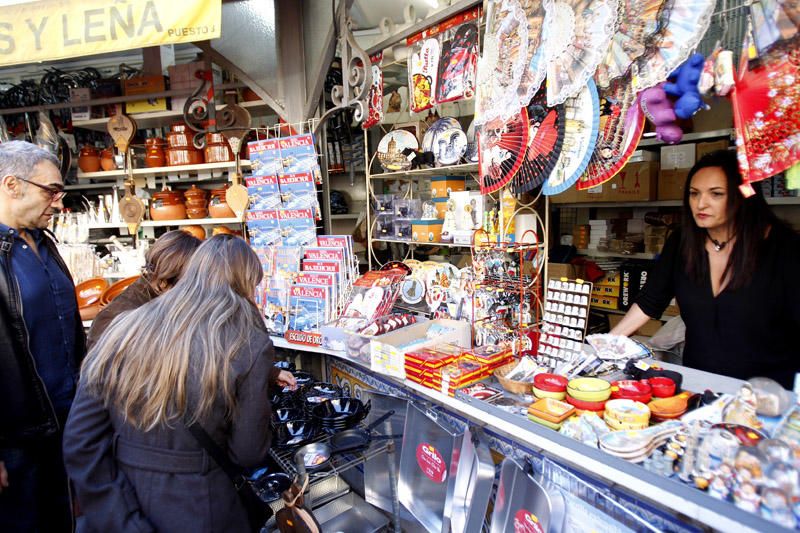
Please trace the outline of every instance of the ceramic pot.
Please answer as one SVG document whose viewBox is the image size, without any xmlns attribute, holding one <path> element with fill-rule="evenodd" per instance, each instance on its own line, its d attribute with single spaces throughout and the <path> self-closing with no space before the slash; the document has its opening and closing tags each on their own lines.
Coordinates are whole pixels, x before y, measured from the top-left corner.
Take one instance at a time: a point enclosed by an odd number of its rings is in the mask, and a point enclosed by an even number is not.
<svg viewBox="0 0 800 533">
<path fill-rule="evenodd" d="M 150 208 L 150 218 L 155 221 L 172 220 L 181 220 L 186 218 L 186 207 L 181 203 L 171 204 L 158 201 L 154 201 Z"/>
<path fill-rule="evenodd" d="M 80 152 L 78 160 L 78 165 L 81 171 L 85 173 L 96 172 L 101 169 L 101 161 L 97 149 L 93 146 L 89 145 L 85 145 Z"/>
<path fill-rule="evenodd" d="M 114 156 L 114 152 L 112 148 L 105 148 L 101 153 L 100 158 L 100 162 L 101 166 L 104 171 L 111 171 L 117 169 L 117 165 Z"/>
<path fill-rule="evenodd" d="M 205 199 L 200 198 L 198 199 L 185 200 L 185 206 L 188 208 L 200 208 L 207 209 L 208 205 Z"/>
<path fill-rule="evenodd" d="M 207 192 L 205 189 L 199 188 L 195 185 L 192 185 L 190 189 L 185 190 L 183 193 L 184 197 L 188 200 L 205 200 L 207 196 Z"/>
<path fill-rule="evenodd" d="M 206 143 L 204 151 L 205 155 L 205 161 L 208 163 L 215 163 L 231 161 L 234 159 L 232 152 L 227 141 L 223 135 L 218 133 L 206 133 L 205 140 Z"/>
<path fill-rule="evenodd" d="M 196 225 L 188 225 L 181 227 L 181 230 L 195 237 L 200 240 L 204 240 L 206 236 L 206 231 L 202 226 Z"/>
<path fill-rule="evenodd" d="M 226 196 L 227 188 L 212 190 L 212 196 L 208 206 L 209 214 L 211 218 L 234 218 L 235 214 L 231 208 L 227 205 Z"/>
<path fill-rule="evenodd" d="M 150 138 L 146 139 L 146 143 L 145 166 L 148 168 L 153 168 L 166 166 L 166 158 L 164 150 L 164 140 L 156 137 L 157 138 Z"/>
<path fill-rule="evenodd" d="M 171 146 L 167 151 L 167 166 L 192 165 L 204 163 L 202 152 L 193 149 L 183 148 L 175 148 Z"/>
<path fill-rule="evenodd" d="M 190 219 L 199 219 L 208 217 L 208 211 L 205 207 L 201 208 L 194 207 L 186 209 L 186 216 Z"/>
</svg>

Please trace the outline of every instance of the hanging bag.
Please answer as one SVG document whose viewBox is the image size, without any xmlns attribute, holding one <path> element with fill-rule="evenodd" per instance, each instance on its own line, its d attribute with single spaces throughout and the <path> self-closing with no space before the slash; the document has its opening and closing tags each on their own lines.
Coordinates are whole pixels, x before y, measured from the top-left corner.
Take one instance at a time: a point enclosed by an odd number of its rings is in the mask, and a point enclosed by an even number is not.
<svg viewBox="0 0 800 533">
<path fill-rule="evenodd" d="M 231 480 L 246 511 L 251 531 L 258 533 L 273 514 L 271 507 L 259 497 L 247 476 L 245 470 L 231 461 L 227 455 L 199 424 L 197 422 L 186 426 L 190 433 Z"/>
<path fill-rule="evenodd" d="M 305 508 L 304 503 L 303 495 L 308 485 L 309 479 L 307 475 L 302 486 L 296 482 L 282 494 L 285 506 L 276 515 L 276 523 L 280 533 L 322 533 L 322 527 L 313 515 L 309 509 Z"/>
</svg>

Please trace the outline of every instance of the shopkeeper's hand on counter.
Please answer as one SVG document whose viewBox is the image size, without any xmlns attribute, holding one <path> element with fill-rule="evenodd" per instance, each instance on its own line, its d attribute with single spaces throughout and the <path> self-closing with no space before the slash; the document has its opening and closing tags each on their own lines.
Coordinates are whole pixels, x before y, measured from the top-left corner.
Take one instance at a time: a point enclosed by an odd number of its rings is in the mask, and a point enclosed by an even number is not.
<svg viewBox="0 0 800 533">
<path fill-rule="evenodd" d="M 281 370 L 278 375 L 276 379 L 276 383 L 282 387 L 287 387 L 291 389 L 291 390 L 295 390 L 297 386 L 297 383 L 295 378 L 291 372 L 285 370 Z"/>
<path fill-rule="evenodd" d="M 611 334 L 629 337 L 635 333 L 638 329 L 642 327 L 651 319 L 637 304 L 633 304 L 630 309 L 623 318 L 610 332 Z"/>
</svg>

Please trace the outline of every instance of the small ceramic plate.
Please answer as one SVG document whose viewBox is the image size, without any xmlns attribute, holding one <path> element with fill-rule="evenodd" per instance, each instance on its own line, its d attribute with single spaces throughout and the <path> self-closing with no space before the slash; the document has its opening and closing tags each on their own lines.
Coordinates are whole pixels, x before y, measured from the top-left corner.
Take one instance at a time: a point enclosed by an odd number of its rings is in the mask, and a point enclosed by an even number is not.
<svg viewBox="0 0 800 533">
<path fill-rule="evenodd" d="M 465 133 L 459 128 L 450 128 L 441 134 L 438 138 L 433 148 L 433 152 L 436 160 L 440 165 L 452 165 L 458 163 L 465 154 L 467 149 L 467 138 Z"/>
<path fill-rule="evenodd" d="M 402 152 L 406 149 L 416 150 L 420 147 L 416 137 L 409 131 L 400 129 L 391 131 L 382 138 L 378 146 L 378 158 L 382 167 L 388 171 L 394 171 L 407 170 L 411 168 L 412 162 Z"/>
</svg>

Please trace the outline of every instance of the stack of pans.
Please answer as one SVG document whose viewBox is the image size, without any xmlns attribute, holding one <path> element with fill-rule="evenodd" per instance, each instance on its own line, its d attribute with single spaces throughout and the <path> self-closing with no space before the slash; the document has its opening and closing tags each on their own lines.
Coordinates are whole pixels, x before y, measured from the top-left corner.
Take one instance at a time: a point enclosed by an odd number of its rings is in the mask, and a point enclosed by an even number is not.
<svg viewBox="0 0 800 533">
<path fill-rule="evenodd" d="M 330 383 L 319 382 L 305 387 L 302 392 L 303 406 L 305 412 L 306 418 L 312 419 L 312 409 L 317 405 L 327 400 L 346 397 L 341 387 Z"/>
<path fill-rule="evenodd" d="M 322 431 L 331 434 L 353 427 L 366 417 L 371 407 L 370 401 L 365 404 L 359 400 L 354 398 L 334 398 L 323 402 L 313 407 L 311 411 L 312 420 Z"/>
</svg>

